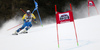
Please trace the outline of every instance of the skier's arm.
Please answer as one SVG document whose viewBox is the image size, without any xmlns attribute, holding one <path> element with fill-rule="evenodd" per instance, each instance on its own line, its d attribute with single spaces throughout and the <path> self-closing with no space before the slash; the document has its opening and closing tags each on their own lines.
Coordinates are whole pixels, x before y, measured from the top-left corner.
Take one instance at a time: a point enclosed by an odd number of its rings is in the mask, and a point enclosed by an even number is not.
<svg viewBox="0 0 100 50">
<path fill-rule="evenodd" d="M 32 18 L 35 20 L 32 20 L 36 23 L 37 23 L 36 20 L 36 18 L 34 14 L 32 14 Z"/>
<path fill-rule="evenodd" d="M 26 22 L 25 18 L 26 14 L 24 14 L 22 18 L 23 21 Z"/>
</svg>

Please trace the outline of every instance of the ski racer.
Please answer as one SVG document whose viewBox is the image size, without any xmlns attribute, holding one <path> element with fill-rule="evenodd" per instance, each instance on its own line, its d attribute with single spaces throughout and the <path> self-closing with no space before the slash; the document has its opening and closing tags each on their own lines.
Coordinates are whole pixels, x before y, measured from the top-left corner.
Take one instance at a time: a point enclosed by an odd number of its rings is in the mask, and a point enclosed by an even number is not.
<svg viewBox="0 0 100 50">
<path fill-rule="evenodd" d="M 32 14 L 30 10 L 27 10 L 26 14 L 24 14 L 22 20 L 24 21 L 24 25 L 23 23 L 22 27 L 15 31 L 16 32 L 11 35 L 18 35 L 18 34 L 21 30 L 25 28 L 25 30 L 21 33 L 29 33 L 27 32 L 28 30 L 29 29 L 32 27 L 32 23 L 31 22 L 33 17 L 35 23 L 37 23 L 36 20 L 36 16 L 35 18 L 34 14 Z"/>
</svg>

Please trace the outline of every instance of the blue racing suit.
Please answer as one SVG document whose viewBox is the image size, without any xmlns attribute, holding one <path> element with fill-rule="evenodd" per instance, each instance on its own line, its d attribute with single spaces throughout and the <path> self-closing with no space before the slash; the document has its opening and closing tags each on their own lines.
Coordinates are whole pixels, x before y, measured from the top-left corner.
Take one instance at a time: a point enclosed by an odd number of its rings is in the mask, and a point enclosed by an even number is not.
<svg viewBox="0 0 100 50">
<path fill-rule="evenodd" d="M 26 14 L 25 13 L 22 19 L 24 22 L 23 26 L 16 31 L 18 32 L 25 28 L 25 26 L 27 31 L 31 26 L 32 28 L 32 23 L 31 22 L 33 17 L 34 21 L 36 21 L 36 16 L 35 18 L 34 14 L 30 14 L 30 16 L 29 16 Z"/>
</svg>

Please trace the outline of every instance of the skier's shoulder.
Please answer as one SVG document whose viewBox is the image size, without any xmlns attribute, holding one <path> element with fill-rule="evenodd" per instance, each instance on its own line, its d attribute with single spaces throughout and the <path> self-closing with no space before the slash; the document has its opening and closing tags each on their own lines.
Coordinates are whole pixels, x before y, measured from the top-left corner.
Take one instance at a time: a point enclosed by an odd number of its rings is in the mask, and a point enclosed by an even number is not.
<svg viewBox="0 0 100 50">
<path fill-rule="evenodd" d="M 35 14 L 31 13 L 32 16 L 35 16 L 33 15 Z"/>
<path fill-rule="evenodd" d="M 23 17 L 24 19 L 26 16 L 26 14 L 24 14 Z"/>
</svg>

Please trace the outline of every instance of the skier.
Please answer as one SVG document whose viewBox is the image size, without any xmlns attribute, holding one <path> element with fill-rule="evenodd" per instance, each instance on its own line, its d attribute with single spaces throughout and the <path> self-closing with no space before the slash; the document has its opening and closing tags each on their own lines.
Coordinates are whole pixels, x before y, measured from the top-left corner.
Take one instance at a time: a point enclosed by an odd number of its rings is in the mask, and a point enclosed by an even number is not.
<svg viewBox="0 0 100 50">
<path fill-rule="evenodd" d="M 32 13 L 34 13 L 35 10 L 38 10 L 38 3 L 34 0 L 35 7 Z"/>
<path fill-rule="evenodd" d="M 27 30 L 28 32 L 28 28 L 29 30 L 31 26 L 32 28 L 32 23 L 31 22 L 33 17 L 35 23 L 37 23 L 36 20 L 36 16 L 35 18 L 34 14 L 32 14 L 30 10 L 27 10 L 26 15 L 25 13 L 22 19 L 24 22 L 23 26 L 17 30 L 15 31 L 16 32 L 11 35 L 18 35 L 18 34 L 21 30 L 25 28 L 25 30 L 21 33 L 28 33 Z"/>
</svg>

